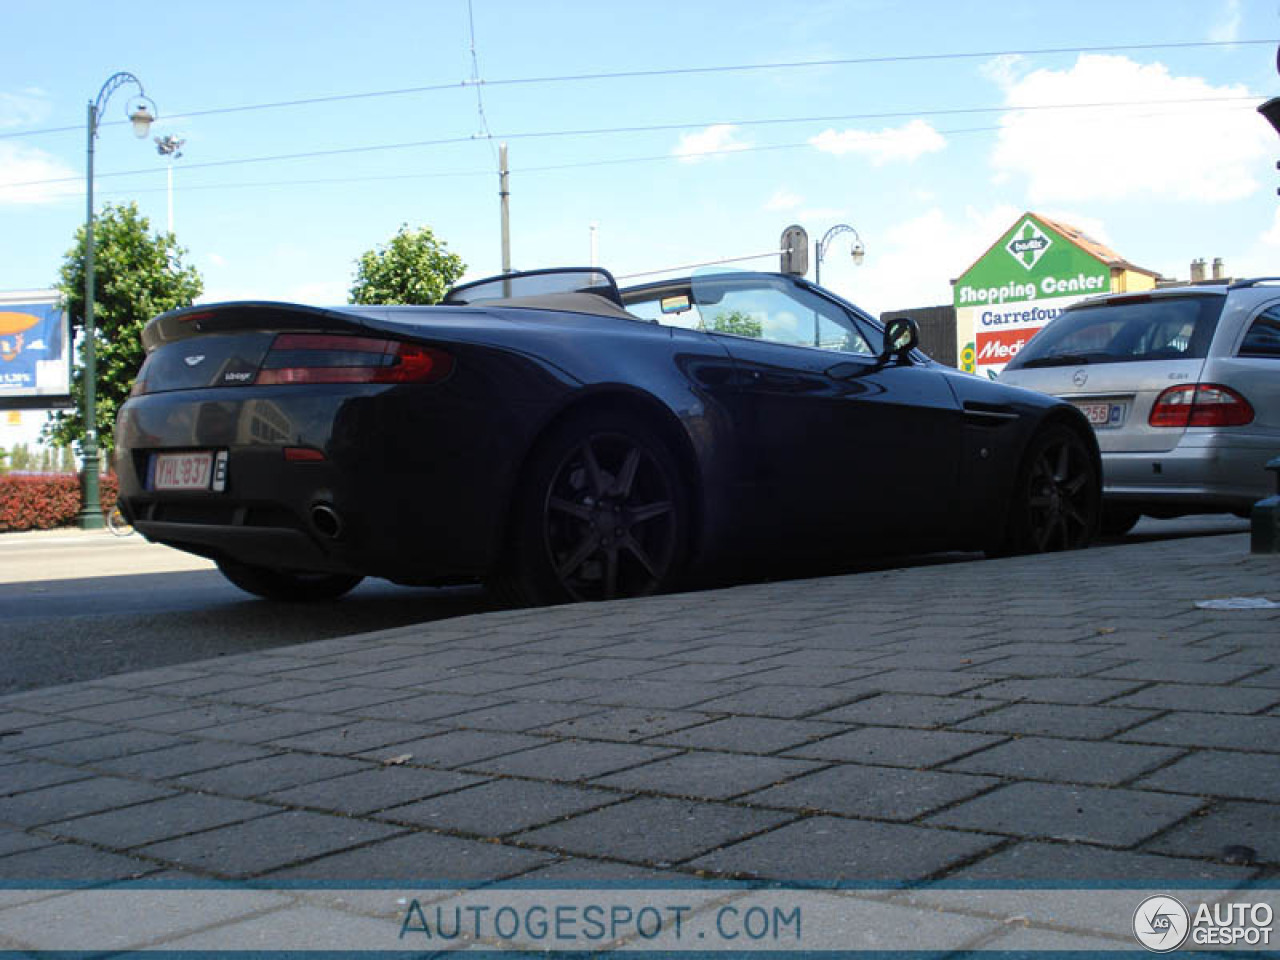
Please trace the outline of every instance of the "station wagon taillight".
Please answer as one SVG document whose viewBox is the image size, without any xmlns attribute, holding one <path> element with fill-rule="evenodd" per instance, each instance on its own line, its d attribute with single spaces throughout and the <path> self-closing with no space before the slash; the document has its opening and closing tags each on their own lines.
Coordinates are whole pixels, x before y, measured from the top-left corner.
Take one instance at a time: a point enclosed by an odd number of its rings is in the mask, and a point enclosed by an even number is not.
<svg viewBox="0 0 1280 960">
<path fill-rule="evenodd" d="M 322 384 L 326 383 L 377 384 L 434 383 L 448 376 L 454 365 L 452 355 L 440 349 L 396 340 L 333 334 L 278 334 L 254 379 L 256 384 Z"/>
<path fill-rule="evenodd" d="M 1228 387 L 1217 384 L 1186 384 L 1168 388 L 1159 395 L 1149 415 L 1149 424 L 1153 427 L 1225 427 L 1246 425 L 1254 419 L 1254 409 L 1242 395 Z"/>
</svg>

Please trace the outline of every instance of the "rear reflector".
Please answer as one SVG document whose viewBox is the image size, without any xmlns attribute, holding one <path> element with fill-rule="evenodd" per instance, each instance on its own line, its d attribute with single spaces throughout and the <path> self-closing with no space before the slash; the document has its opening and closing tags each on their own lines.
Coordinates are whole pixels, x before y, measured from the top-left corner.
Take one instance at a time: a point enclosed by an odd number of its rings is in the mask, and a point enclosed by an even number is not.
<svg viewBox="0 0 1280 960">
<path fill-rule="evenodd" d="M 324 453 L 318 449 L 306 447 L 285 447 L 283 450 L 285 460 L 291 462 L 323 462 L 326 458 Z"/>
<path fill-rule="evenodd" d="M 331 334 L 279 334 L 275 339 L 254 381 L 258 384 L 308 384 L 341 383 L 397 384 L 438 382 L 451 374 L 454 365 L 452 356 L 443 350 L 394 340 Z"/>
<path fill-rule="evenodd" d="M 1236 391 L 1220 384 L 1184 384 L 1167 389 L 1158 396 L 1149 416 L 1149 424 L 1153 427 L 1225 427 L 1246 425 L 1254 420 L 1254 410 L 1245 398 Z"/>
</svg>

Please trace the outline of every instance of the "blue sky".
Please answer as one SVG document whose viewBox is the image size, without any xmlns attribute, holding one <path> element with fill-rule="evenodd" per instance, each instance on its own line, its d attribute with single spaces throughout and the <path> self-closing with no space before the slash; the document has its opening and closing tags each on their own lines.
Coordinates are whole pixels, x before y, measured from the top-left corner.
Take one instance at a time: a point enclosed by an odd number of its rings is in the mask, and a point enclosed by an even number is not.
<svg viewBox="0 0 1280 960">
<path fill-rule="evenodd" d="M 834 243 L 822 270 L 826 283 L 872 311 L 950 302 L 950 283 L 1026 209 L 1079 225 L 1136 264 L 1185 279 L 1191 259 L 1223 257 L 1232 275 L 1279 273 L 1279 139 L 1253 109 L 1280 89 L 1275 68 L 1278 6 L 1259 0 L 1078 0 L 1062 4 L 891 0 L 788 3 L 648 0 L 644 3 L 472 0 L 475 64 L 467 0 L 365 3 L 286 0 L 118 3 L 0 0 L 6 39 L 0 79 L 0 291 L 49 287 L 82 219 L 85 104 L 115 70 L 136 73 L 161 115 L 153 133 L 187 140 L 174 169 L 174 231 L 206 283 L 206 299 L 263 298 L 342 303 L 360 252 L 387 241 L 402 224 L 431 227 L 479 278 L 500 269 L 496 141 L 510 143 L 513 264 L 530 268 L 587 263 L 594 222 L 601 264 L 620 275 L 772 250 L 786 225 L 800 222 L 815 239 L 835 223 L 854 225 L 868 250 L 862 267 L 851 265 L 847 235 Z M 166 223 L 166 160 L 114 122 L 98 138 L 96 193 L 100 201 L 136 201 L 159 229 Z M 132 89 L 120 89 L 104 120 L 122 122 Z"/>
</svg>

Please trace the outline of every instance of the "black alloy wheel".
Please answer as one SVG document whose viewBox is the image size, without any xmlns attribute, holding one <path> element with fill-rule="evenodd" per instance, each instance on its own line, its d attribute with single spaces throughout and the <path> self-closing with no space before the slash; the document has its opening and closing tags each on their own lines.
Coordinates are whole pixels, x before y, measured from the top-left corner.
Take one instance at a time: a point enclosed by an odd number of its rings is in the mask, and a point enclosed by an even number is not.
<svg viewBox="0 0 1280 960">
<path fill-rule="evenodd" d="M 683 563 L 688 522 L 687 500 L 677 461 L 660 435 L 641 420 L 619 414 L 600 413 L 577 418 L 557 431 L 535 456 L 523 502 L 510 573 L 499 581 L 499 592 L 519 602 L 597 601 L 650 595 L 670 589 L 677 582 Z"/>
<path fill-rule="evenodd" d="M 1088 546 L 1098 530 L 1101 499 L 1101 489 L 1099 472 L 1089 449 L 1078 433 L 1064 425 L 1050 425 L 1031 442 L 1013 506 L 1010 528 L 1012 551 L 1023 553 L 1040 553 L 1082 548 Z"/>
<path fill-rule="evenodd" d="M 362 576 L 338 574 L 279 570 L 246 564 L 225 558 L 217 561 L 218 570 L 234 585 L 245 591 L 270 600 L 292 602 L 311 602 L 335 599 L 349 592 L 363 580 Z"/>
</svg>

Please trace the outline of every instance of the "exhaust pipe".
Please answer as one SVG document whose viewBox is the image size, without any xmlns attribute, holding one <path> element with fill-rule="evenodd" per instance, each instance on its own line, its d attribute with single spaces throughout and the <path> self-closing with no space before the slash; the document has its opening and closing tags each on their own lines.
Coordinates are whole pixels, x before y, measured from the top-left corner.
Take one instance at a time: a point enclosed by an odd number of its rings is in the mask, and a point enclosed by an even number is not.
<svg viewBox="0 0 1280 960">
<path fill-rule="evenodd" d="M 344 529 L 344 525 L 340 516 L 333 506 L 327 503 L 318 503 L 311 506 L 310 521 L 315 531 L 325 539 L 336 540 L 340 538 Z"/>
</svg>

